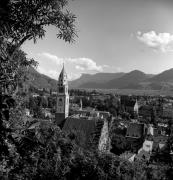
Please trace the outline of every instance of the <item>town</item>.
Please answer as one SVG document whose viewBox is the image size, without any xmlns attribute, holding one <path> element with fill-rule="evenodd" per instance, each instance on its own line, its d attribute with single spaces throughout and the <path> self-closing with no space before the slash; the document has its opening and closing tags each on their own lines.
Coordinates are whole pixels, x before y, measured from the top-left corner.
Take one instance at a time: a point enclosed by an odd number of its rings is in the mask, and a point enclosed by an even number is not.
<svg viewBox="0 0 173 180">
<path fill-rule="evenodd" d="M 33 118 L 38 121 L 50 121 L 58 125 L 64 131 L 68 133 L 74 133 L 78 138 L 78 143 L 85 148 L 94 148 L 103 151 L 111 152 L 130 161 L 134 161 L 137 159 L 141 159 L 154 162 L 159 161 L 167 162 L 171 161 L 170 157 L 173 158 L 173 144 L 168 144 L 173 132 L 173 97 L 159 96 L 145 96 L 121 95 L 110 93 L 110 94 L 93 90 L 83 90 L 85 89 L 78 90 L 72 89 L 68 90 L 68 81 L 64 66 L 59 76 L 57 87 L 57 92 L 48 91 L 41 89 L 33 90 L 27 93 L 27 100 L 25 106 L 26 115 Z M 166 152 L 168 156 L 165 156 L 165 150 Z"/>
</svg>

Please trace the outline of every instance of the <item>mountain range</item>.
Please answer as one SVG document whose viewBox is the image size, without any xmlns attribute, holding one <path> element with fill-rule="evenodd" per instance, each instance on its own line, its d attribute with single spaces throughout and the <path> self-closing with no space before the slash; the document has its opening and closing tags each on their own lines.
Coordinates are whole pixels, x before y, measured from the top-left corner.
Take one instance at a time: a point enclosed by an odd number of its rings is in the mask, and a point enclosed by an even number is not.
<svg viewBox="0 0 173 180">
<path fill-rule="evenodd" d="M 79 78 L 75 80 L 70 82 L 69 84 L 71 88 L 82 88 L 103 89 L 127 89 L 148 90 L 173 90 L 173 68 L 160 73 L 155 75 L 151 74 L 145 74 L 144 72 L 137 70 L 132 71 L 128 73 L 99 73 L 92 75 L 84 74 Z"/>
<path fill-rule="evenodd" d="M 147 74 L 141 71 L 137 70 L 132 71 L 128 73 L 118 72 L 120 73 L 97 73 L 92 75 L 90 74 L 82 74 L 81 77 L 75 80 L 71 81 L 69 81 L 69 87 L 72 88 L 78 88 L 99 89 L 125 89 L 146 90 L 173 90 L 173 68 L 168 70 L 167 70 L 155 75 L 151 74 Z M 31 86 L 35 86 L 33 87 L 40 88 L 51 89 L 56 90 L 57 86 L 57 81 L 45 75 L 41 74 L 38 72 L 33 68 L 32 67 L 29 71 L 28 81 L 26 82 Z"/>
<path fill-rule="evenodd" d="M 51 89 L 55 91 L 57 90 L 57 81 L 45 75 L 40 73 L 35 69 L 32 67 L 31 66 L 28 70 L 26 83 L 28 87 L 34 87 L 38 89 L 44 89 L 42 88 L 49 90 Z"/>
</svg>

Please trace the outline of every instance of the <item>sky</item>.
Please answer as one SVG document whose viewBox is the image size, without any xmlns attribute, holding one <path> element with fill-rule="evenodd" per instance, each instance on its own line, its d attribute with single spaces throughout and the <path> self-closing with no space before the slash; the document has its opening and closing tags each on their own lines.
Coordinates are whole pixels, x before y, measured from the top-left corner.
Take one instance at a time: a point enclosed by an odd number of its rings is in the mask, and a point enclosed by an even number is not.
<svg viewBox="0 0 173 180">
<path fill-rule="evenodd" d="M 75 25 L 78 35 L 75 39 L 75 43 L 66 43 L 62 40 L 56 38 L 56 34 L 57 30 L 51 26 L 46 28 L 46 37 L 42 40 L 38 40 L 36 44 L 31 41 L 26 41 L 22 48 L 27 53 L 29 58 L 34 58 L 39 64 L 37 68 L 38 71 L 52 78 L 57 79 L 64 63 L 66 71 L 68 75 L 68 79 L 72 80 L 80 77 L 82 73 L 92 74 L 100 72 L 109 72 L 113 73 L 120 72 L 128 72 L 137 69 L 150 74 L 156 74 L 168 69 L 173 68 L 173 0 L 70 0 L 67 8 L 71 10 L 77 17 Z"/>
</svg>

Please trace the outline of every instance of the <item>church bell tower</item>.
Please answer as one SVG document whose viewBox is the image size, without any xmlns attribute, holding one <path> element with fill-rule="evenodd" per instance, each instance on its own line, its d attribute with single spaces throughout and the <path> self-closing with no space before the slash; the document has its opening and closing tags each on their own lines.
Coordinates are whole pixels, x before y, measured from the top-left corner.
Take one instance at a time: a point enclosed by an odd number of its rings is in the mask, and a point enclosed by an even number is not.
<svg viewBox="0 0 173 180">
<path fill-rule="evenodd" d="M 58 82 L 57 95 L 56 114 L 55 115 L 57 125 L 61 125 L 64 120 L 68 117 L 69 113 L 69 101 L 68 86 L 67 75 L 64 68 L 64 64 L 63 63 L 63 67 L 61 72 L 59 76 Z"/>
</svg>

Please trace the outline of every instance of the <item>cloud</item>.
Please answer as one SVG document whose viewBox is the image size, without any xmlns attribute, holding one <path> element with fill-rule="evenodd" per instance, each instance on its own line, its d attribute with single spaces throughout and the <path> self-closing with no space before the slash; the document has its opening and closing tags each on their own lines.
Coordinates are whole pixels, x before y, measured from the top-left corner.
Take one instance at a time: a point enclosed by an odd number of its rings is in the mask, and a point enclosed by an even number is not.
<svg viewBox="0 0 173 180">
<path fill-rule="evenodd" d="M 71 80 L 73 80 L 81 76 L 82 73 L 86 73 L 91 74 L 98 72 L 108 71 L 113 67 L 108 65 L 102 64 L 104 65 L 99 65 L 93 60 L 89 58 L 83 57 L 75 57 L 77 58 L 66 57 L 62 58 L 47 52 L 43 52 L 38 54 L 37 55 L 37 60 L 39 63 L 37 70 L 41 73 L 51 77 L 55 79 L 58 79 L 59 73 L 61 71 L 63 61 L 65 64 L 65 68 L 68 75 L 68 79 Z"/>
<path fill-rule="evenodd" d="M 160 50 L 162 52 L 169 52 L 173 51 L 173 33 L 172 35 L 169 33 L 158 33 L 158 35 L 155 31 L 151 31 L 149 32 L 143 33 L 139 31 L 137 33 L 137 39 L 149 47 L 155 50 Z"/>
<path fill-rule="evenodd" d="M 38 56 L 46 58 L 50 60 L 58 65 L 62 64 L 63 62 L 63 58 L 60 58 L 55 55 L 45 52 L 41 53 L 39 53 Z"/>
<path fill-rule="evenodd" d="M 38 65 L 37 70 L 38 72 L 42 74 L 46 75 L 52 78 L 57 80 L 59 76 L 60 71 L 51 70 L 47 70 L 46 68 L 39 66 Z M 67 76 L 68 76 L 68 80 L 70 81 L 78 78 L 82 75 L 79 73 L 73 73 L 69 72 Z"/>
<path fill-rule="evenodd" d="M 81 57 L 77 58 L 61 58 L 55 55 L 51 54 L 47 52 L 42 52 L 44 53 L 39 53 L 38 56 L 41 57 L 51 60 L 52 62 L 58 64 L 56 65 L 60 65 L 64 62 L 65 63 L 71 63 L 75 64 L 75 67 L 77 70 L 86 71 L 84 70 L 89 71 L 95 71 L 99 72 L 103 71 L 103 68 L 108 66 L 106 65 L 102 65 L 104 66 L 98 65 L 97 65 L 95 61 L 89 58 L 82 57 L 81 59 Z"/>
<path fill-rule="evenodd" d="M 85 70 L 84 67 L 82 67 L 78 65 L 77 65 L 74 67 L 78 70 L 84 71 Z"/>
<path fill-rule="evenodd" d="M 75 68 L 78 70 L 82 70 L 82 71 L 86 70 L 91 71 L 95 71 L 99 72 L 103 71 L 103 67 L 101 65 L 97 65 L 96 62 L 91 59 L 87 58 L 70 58 L 66 59 L 67 61 L 68 62 L 76 64 Z"/>
<path fill-rule="evenodd" d="M 58 72 L 54 70 L 47 70 L 46 68 L 39 66 L 37 67 L 37 71 L 41 73 L 42 74 L 46 75 L 54 79 L 57 79 L 59 75 L 59 72 Z"/>
</svg>

